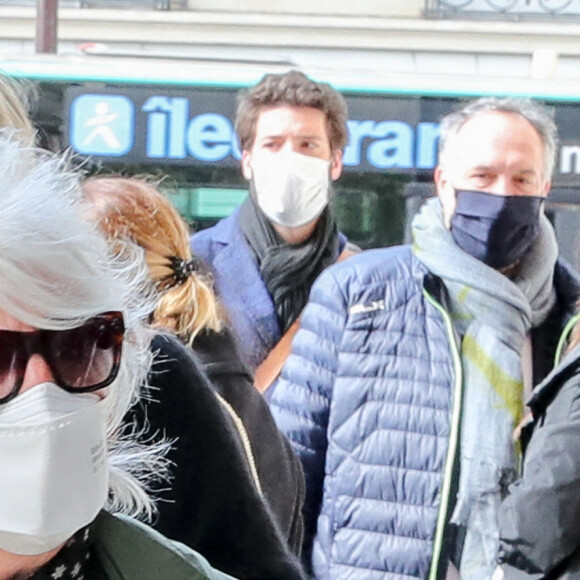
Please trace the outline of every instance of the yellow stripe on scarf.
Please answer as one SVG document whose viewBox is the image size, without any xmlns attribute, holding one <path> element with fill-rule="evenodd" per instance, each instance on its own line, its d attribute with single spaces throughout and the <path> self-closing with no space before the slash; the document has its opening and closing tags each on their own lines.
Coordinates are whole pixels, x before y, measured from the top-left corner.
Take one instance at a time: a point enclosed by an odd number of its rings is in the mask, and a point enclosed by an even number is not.
<svg viewBox="0 0 580 580">
<path fill-rule="evenodd" d="M 522 417 L 523 407 L 523 380 L 515 380 L 506 374 L 495 361 L 491 359 L 487 353 L 479 346 L 473 338 L 468 335 L 464 338 L 462 345 L 462 356 L 468 361 L 475 366 L 490 384 L 502 402 L 502 407 L 508 410 L 514 423 L 514 426 L 518 424 Z"/>
</svg>

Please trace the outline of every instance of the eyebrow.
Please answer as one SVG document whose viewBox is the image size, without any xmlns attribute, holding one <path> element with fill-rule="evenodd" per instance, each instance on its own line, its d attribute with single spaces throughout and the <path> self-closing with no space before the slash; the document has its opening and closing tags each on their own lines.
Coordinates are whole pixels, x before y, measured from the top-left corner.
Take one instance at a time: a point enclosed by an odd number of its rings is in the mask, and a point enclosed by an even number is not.
<svg viewBox="0 0 580 580">
<path fill-rule="evenodd" d="M 490 165 L 478 165 L 471 168 L 470 171 L 493 171 L 494 167 Z M 534 175 L 536 174 L 538 170 L 534 169 L 522 169 L 517 171 L 517 173 L 522 174 L 527 174 Z"/>
<path fill-rule="evenodd" d="M 295 138 L 311 140 L 316 141 L 324 141 L 325 137 L 315 135 L 307 134 L 298 134 L 294 136 Z M 270 134 L 262 136 L 259 140 L 261 141 L 271 139 L 279 139 L 285 137 L 285 133 L 276 133 L 274 134 Z"/>
<path fill-rule="evenodd" d="M 319 140 L 323 140 L 326 138 L 318 135 L 306 134 L 298 134 L 297 136 L 304 139 Z"/>
</svg>

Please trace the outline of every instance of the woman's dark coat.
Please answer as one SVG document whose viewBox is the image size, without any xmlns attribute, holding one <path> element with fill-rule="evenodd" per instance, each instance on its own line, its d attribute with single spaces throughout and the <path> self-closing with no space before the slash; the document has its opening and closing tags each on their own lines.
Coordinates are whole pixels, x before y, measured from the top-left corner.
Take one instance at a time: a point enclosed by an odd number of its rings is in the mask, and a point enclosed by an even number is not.
<svg viewBox="0 0 580 580">
<path fill-rule="evenodd" d="M 196 336 L 193 345 L 194 351 L 203 365 L 203 369 L 215 389 L 233 408 L 242 421 L 247 431 L 253 452 L 263 493 L 270 506 L 279 526 L 294 553 L 300 555 L 303 538 L 303 521 L 302 510 L 305 492 L 304 476 L 301 464 L 287 440 L 277 428 L 265 399 L 254 387 L 252 375 L 248 368 L 241 360 L 231 331 L 225 329 L 219 333 L 207 331 Z"/>
<path fill-rule="evenodd" d="M 268 504 L 260 494 L 251 473 L 237 431 L 202 371 L 200 363 L 190 349 L 171 336 L 159 334 L 152 341 L 154 360 L 149 379 L 149 400 L 144 400 L 131 412 L 139 425 L 146 425 L 147 434 L 157 439 L 162 435 L 175 442 L 168 458 L 173 462 L 171 485 L 157 490 L 159 514 L 152 526 L 168 537 L 186 544 L 201 553 L 215 567 L 241 580 L 303 579 L 303 575 L 297 558 L 292 554 Z"/>
</svg>

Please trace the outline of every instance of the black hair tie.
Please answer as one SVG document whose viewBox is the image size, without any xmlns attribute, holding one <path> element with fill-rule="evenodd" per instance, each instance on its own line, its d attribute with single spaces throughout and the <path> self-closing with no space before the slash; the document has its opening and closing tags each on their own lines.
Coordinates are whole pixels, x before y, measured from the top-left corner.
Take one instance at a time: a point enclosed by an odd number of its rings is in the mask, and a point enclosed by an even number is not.
<svg viewBox="0 0 580 580">
<path fill-rule="evenodd" d="M 176 256 L 169 257 L 170 266 L 173 271 L 173 278 L 175 282 L 175 285 L 180 285 L 184 283 L 190 275 L 201 270 L 202 266 L 201 260 L 195 256 L 188 260 Z"/>
</svg>

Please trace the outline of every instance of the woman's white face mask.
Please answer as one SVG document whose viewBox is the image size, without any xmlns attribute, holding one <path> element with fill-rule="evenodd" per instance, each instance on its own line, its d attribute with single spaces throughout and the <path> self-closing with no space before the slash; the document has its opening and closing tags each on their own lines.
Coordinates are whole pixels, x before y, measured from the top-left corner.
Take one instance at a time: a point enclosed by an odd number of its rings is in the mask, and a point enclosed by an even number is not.
<svg viewBox="0 0 580 580">
<path fill-rule="evenodd" d="M 108 492 L 108 478 L 106 442 L 105 400 L 93 393 L 79 394 L 69 393 L 51 383 L 43 383 L 28 390 L 0 407 L 0 498 L 0 548 L 11 553 L 26 555 L 43 554 L 61 545 L 77 531 L 92 521 L 105 504 Z"/>
<path fill-rule="evenodd" d="M 298 227 L 308 224 L 317 218 L 329 203 L 330 185 L 330 161 L 290 151 L 285 151 L 274 154 L 262 153 L 254 154 L 251 164 L 253 188 L 257 204 L 269 220 L 277 224 L 288 227 Z"/>
</svg>

